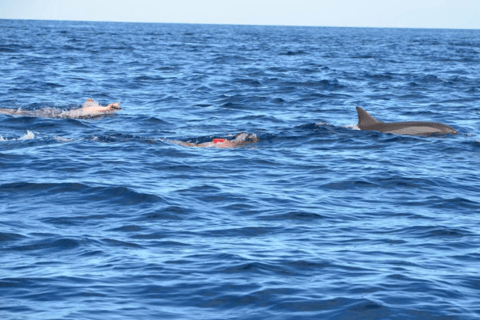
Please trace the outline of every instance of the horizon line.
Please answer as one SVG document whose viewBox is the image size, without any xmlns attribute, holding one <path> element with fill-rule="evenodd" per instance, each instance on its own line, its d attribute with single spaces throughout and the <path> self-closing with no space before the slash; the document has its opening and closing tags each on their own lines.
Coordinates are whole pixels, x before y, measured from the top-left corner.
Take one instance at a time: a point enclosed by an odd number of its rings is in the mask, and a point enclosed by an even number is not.
<svg viewBox="0 0 480 320">
<path fill-rule="evenodd" d="M 286 25 L 278 24 L 253 24 L 231 23 L 215 23 L 193 22 L 165 22 L 133 21 L 124 21 L 102 20 L 81 20 L 47 19 L 19 18 L 0 18 L 0 20 L 10 20 L 33 21 L 48 21 L 71 22 L 88 22 L 111 23 L 121 23 L 144 24 L 180 24 L 203 25 L 246 26 L 253 26 L 276 27 L 300 27 L 323 28 L 357 28 L 380 29 L 416 29 L 439 30 L 480 30 L 480 28 L 459 28 L 437 27 L 397 27 L 381 26 L 383 27 L 375 26 L 339 26 L 327 25 L 323 26 L 317 25 L 302 25 L 284 24 Z"/>
</svg>

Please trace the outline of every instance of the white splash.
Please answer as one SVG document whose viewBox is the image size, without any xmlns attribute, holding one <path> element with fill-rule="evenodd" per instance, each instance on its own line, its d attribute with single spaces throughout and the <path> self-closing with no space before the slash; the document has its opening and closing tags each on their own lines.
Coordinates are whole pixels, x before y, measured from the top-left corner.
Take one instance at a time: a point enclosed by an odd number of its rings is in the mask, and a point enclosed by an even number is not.
<svg viewBox="0 0 480 320">
<path fill-rule="evenodd" d="M 16 140 L 28 140 L 33 139 L 35 138 L 35 134 L 31 131 L 27 130 L 27 133 Z"/>
<path fill-rule="evenodd" d="M 87 101 L 82 104 L 82 108 L 91 107 L 96 107 L 100 106 L 97 101 L 90 99 L 87 100 Z"/>
<path fill-rule="evenodd" d="M 360 129 L 357 125 L 353 124 L 348 124 L 350 125 L 342 125 L 342 127 L 355 130 L 360 130 Z"/>
</svg>

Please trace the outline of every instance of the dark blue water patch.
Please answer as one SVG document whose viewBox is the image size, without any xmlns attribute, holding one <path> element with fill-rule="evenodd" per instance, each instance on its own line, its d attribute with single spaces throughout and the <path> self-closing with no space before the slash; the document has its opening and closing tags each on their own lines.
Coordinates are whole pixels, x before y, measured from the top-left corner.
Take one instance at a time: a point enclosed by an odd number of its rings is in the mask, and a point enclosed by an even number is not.
<svg viewBox="0 0 480 320">
<path fill-rule="evenodd" d="M 277 119 L 277 118 L 273 116 L 261 115 L 249 115 L 247 116 L 235 117 L 235 120 L 242 121 L 248 123 L 249 121 L 253 122 L 262 121 L 267 121 L 271 123 L 285 123 L 285 121 L 281 119 Z"/>
<path fill-rule="evenodd" d="M 358 189 L 373 188 L 378 187 L 378 185 L 367 181 L 356 180 L 358 181 L 349 181 L 330 183 L 328 183 L 322 186 L 327 189 L 340 190 L 353 190 Z"/>
<path fill-rule="evenodd" d="M 0 243 L 3 244 L 7 242 L 16 241 L 24 239 L 25 237 L 20 234 L 10 233 L 0 233 Z"/>
<path fill-rule="evenodd" d="M 293 223 L 298 222 L 306 222 L 311 223 L 318 220 L 322 220 L 327 218 L 319 214 L 313 212 L 297 211 L 293 211 L 291 212 L 265 215 L 259 218 L 260 220 L 275 221 L 285 221 L 287 220 Z"/>
<path fill-rule="evenodd" d="M 281 52 L 280 55 L 291 56 L 303 55 L 307 55 L 308 53 L 308 52 L 300 50 L 296 51 L 291 51 Z"/>
<path fill-rule="evenodd" d="M 181 220 L 186 219 L 194 213 L 194 210 L 175 205 L 170 205 L 158 210 L 150 212 L 147 212 L 137 217 L 133 217 L 133 219 L 142 221 L 165 220 L 169 221 L 174 220 Z"/>
<path fill-rule="evenodd" d="M 170 124 L 169 122 L 158 118 L 153 116 L 147 117 L 149 116 L 146 116 L 139 119 L 137 120 L 144 126 L 154 127 L 157 128 L 165 126 L 167 126 Z"/>
<path fill-rule="evenodd" d="M 134 81 L 160 81 L 165 80 L 165 79 L 161 77 L 149 76 L 139 76 L 134 79 Z"/>
<path fill-rule="evenodd" d="M 17 130 L 22 131 L 26 129 L 32 131 L 39 133 L 43 132 L 48 131 L 52 134 L 61 134 L 64 129 L 68 128 L 87 129 L 91 127 L 88 122 L 83 121 L 74 119 L 40 119 L 33 117 L 20 117 L 16 118 L 10 118 L 6 121 L 2 121 L 2 125 L 8 128 Z"/>
<path fill-rule="evenodd" d="M 80 246 L 80 242 L 76 240 L 67 238 L 57 239 L 53 238 L 45 241 L 38 241 L 36 240 L 29 243 L 23 244 L 18 246 L 14 246 L 10 247 L 10 250 L 17 251 L 31 251 L 36 253 L 34 254 L 47 254 L 51 253 L 58 254 L 59 251 L 67 251 L 75 249 Z"/>
<path fill-rule="evenodd" d="M 239 80 L 233 80 L 239 84 L 247 85 L 248 86 L 257 87 L 262 86 L 262 83 L 260 81 L 252 79 L 237 79 Z"/>
<path fill-rule="evenodd" d="M 292 86 L 298 88 L 306 87 L 307 88 L 314 88 L 318 90 L 333 91 L 335 90 L 346 89 L 346 86 L 340 84 L 338 80 L 336 79 L 332 80 L 328 80 L 324 79 L 324 80 L 315 81 L 295 82 L 287 82 L 282 84 L 282 86 Z"/>
<path fill-rule="evenodd" d="M 70 183 L 54 183 L 48 184 L 26 183 L 15 183 L 11 184 L 4 184 L 0 185 L 0 191 L 3 193 L 8 193 L 18 195 L 25 197 L 33 194 L 45 197 L 52 196 L 56 194 L 63 194 L 65 198 L 69 198 L 69 195 L 81 194 L 89 201 L 96 201 L 101 202 L 107 199 L 111 204 L 128 205 L 145 204 L 151 202 L 163 201 L 160 197 L 143 193 L 139 193 L 125 187 L 117 187 L 113 188 L 103 187 L 90 187 L 84 184 Z M 72 196 L 71 201 L 81 201 L 81 199 L 76 199 Z M 51 201 L 56 201 L 53 198 Z"/>
<path fill-rule="evenodd" d="M 22 183 L 13 183 L 11 184 L 4 184 L 0 185 L 0 191 L 5 192 L 15 193 L 20 192 L 43 191 L 48 191 L 45 189 L 50 189 L 49 192 L 55 191 L 59 192 L 77 190 L 82 190 L 87 186 L 80 184 L 69 184 L 65 185 L 51 184 Z"/>
<path fill-rule="evenodd" d="M 0 47 L 0 52 L 5 53 L 13 53 L 19 51 L 14 49 L 17 49 L 15 48 L 16 46 L 9 45 L 7 46 L 3 45 L 1 46 Z M 18 46 L 17 47 L 18 49 Z"/>
<path fill-rule="evenodd" d="M 366 72 L 363 76 L 369 79 L 374 80 L 374 83 L 380 82 L 391 81 L 399 78 L 399 76 L 395 74 L 389 73 L 382 74 L 372 73 Z"/>
<path fill-rule="evenodd" d="M 396 231 L 401 234 L 404 233 L 417 238 L 428 238 L 426 239 L 438 238 L 443 239 L 450 238 L 451 241 L 454 238 L 459 238 L 468 237 L 474 235 L 466 230 L 462 230 L 454 228 L 440 228 L 433 226 L 418 226 L 416 227 L 410 227 L 402 230 Z"/>
<path fill-rule="evenodd" d="M 432 201 L 431 206 L 435 208 L 439 208 L 448 209 L 454 210 L 458 208 L 463 208 L 469 210 L 476 210 L 480 208 L 480 201 L 472 201 L 472 200 L 460 197 L 454 197 L 456 198 L 447 199 L 443 199 L 440 201 Z"/>
</svg>

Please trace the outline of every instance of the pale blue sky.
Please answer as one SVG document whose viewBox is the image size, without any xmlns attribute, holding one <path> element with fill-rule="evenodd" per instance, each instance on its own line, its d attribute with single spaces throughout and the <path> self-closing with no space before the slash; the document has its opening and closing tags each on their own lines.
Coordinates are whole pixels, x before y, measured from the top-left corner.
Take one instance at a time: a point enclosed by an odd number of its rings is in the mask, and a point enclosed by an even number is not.
<svg viewBox="0 0 480 320">
<path fill-rule="evenodd" d="M 0 19 L 82 20 L 95 21 L 159 22 L 178 23 L 246 24 L 275 25 L 338 26 L 369 27 L 449 28 L 480 29 L 480 0 L 0 0 Z"/>
</svg>

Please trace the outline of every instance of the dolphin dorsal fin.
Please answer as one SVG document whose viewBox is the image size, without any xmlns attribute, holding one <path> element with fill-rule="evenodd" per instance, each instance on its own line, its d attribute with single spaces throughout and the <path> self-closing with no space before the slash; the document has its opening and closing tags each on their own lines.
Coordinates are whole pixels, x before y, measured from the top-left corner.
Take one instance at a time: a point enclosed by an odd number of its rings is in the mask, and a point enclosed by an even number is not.
<svg viewBox="0 0 480 320">
<path fill-rule="evenodd" d="M 363 109 L 359 107 L 356 107 L 358 114 L 358 126 L 359 128 L 363 127 L 367 127 L 381 122 L 373 117 L 367 112 Z"/>
</svg>

